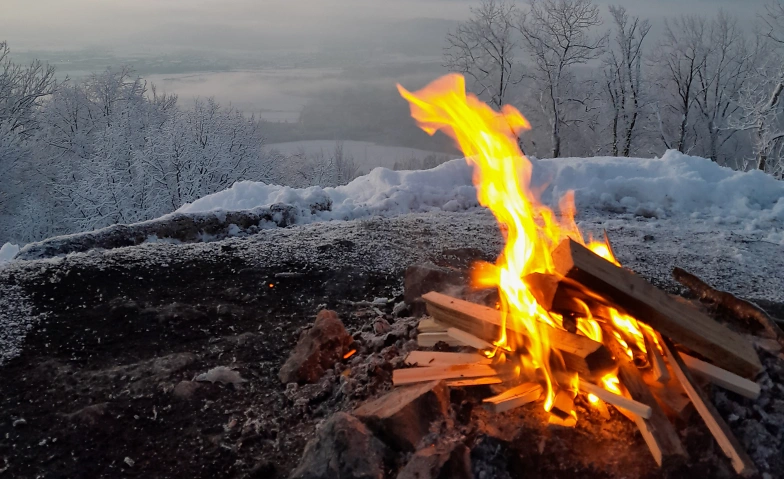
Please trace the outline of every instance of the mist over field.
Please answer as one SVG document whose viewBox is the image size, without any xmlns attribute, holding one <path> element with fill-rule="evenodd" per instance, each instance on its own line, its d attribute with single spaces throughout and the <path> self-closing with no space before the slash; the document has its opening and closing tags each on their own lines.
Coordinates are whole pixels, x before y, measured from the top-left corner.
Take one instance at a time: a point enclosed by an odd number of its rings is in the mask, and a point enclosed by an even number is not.
<svg viewBox="0 0 784 479">
<path fill-rule="evenodd" d="M 143 0 L 122 4 L 114 2 L 45 0 L 34 3 L 9 0 L 0 16 L 0 31 L 13 49 L 14 58 L 25 62 L 37 57 L 57 67 L 57 77 L 77 79 L 110 66 L 130 64 L 135 72 L 164 92 L 177 94 L 186 106 L 192 99 L 214 97 L 218 102 L 267 121 L 297 123 L 305 113 L 306 124 L 296 128 L 272 126 L 264 137 L 271 143 L 292 141 L 338 139 L 364 141 L 455 153 L 449 142 L 427 137 L 411 124 L 405 102 L 396 94 L 396 82 L 414 90 L 447 72 L 442 56 L 448 31 L 470 16 L 470 9 L 480 2 L 468 0 L 406 0 L 393 2 L 357 0 L 322 1 L 246 0 L 153 1 Z M 622 2 L 632 13 L 651 19 L 655 25 L 652 38 L 660 34 L 661 21 L 676 4 L 682 14 L 700 14 L 707 8 L 724 10 L 751 24 L 763 0 L 745 2 L 694 0 L 679 2 L 668 0 L 645 1 L 635 0 Z M 371 132 L 366 120 L 371 109 L 378 116 Z M 336 105 L 333 98 L 352 99 Z M 603 12 L 612 2 L 600 2 Z M 47 10 L 47 16 L 35 14 Z"/>
</svg>

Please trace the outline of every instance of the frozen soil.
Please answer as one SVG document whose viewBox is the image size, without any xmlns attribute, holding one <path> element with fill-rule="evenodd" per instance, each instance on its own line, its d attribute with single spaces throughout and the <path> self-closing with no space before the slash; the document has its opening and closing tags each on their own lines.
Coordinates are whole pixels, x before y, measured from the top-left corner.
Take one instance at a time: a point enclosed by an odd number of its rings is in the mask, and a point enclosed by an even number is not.
<svg viewBox="0 0 784 479">
<path fill-rule="evenodd" d="M 388 388 L 392 370 L 410 345 L 414 321 L 391 317 L 392 304 L 402 296 L 402 273 L 407 265 L 427 260 L 462 268 L 477 258 L 492 260 L 503 244 L 491 214 L 477 210 L 461 213 L 420 214 L 268 230 L 249 236 L 195 244 L 154 243 L 33 261 L 16 261 L 0 270 L 0 477 L 287 477 L 320 421 Z M 491 418 L 477 405 L 483 389 L 452 390 L 455 428 L 471 446 L 476 477 L 660 477 L 635 427 L 622 418 L 606 421 L 585 410 L 578 428 L 567 430 L 545 428 L 534 406 Z M 587 215 L 581 226 L 597 235 L 606 227 L 620 261 L 669 291 L 678 292 L 669 272 L 676 263 L 718 287 L 761 302 L 780 315 L 784 295 L 781 248 L 758 237 L 714 225 L 607 215 Z M 781 405 L 783 375 L 780 358 L 766 356 L 762 399 L 754 403 L 723 392 L 716 393 L 716 404 L 764 472 L 780 477 L 784 454 Z M 317 385 L 294 388 L 281 384 L 276 375 L 302 330 L 323 306 L 335 309 L 358 341 L 360 353 L 337 366 Z M 732 476 L 730 468 L 698 419 L 681 429 L 695 462 L 689 474 L 704 477 Z M 248 382 L 234 385 L 189 382 L 217 365 L 233 368 Z M 378 316 L 386 316 L 397 333 L 373 340 L 367 335 Z M 389 302 L 370 305 L 351 301 L 369 301 L 388 297 Z"/>
</svg>

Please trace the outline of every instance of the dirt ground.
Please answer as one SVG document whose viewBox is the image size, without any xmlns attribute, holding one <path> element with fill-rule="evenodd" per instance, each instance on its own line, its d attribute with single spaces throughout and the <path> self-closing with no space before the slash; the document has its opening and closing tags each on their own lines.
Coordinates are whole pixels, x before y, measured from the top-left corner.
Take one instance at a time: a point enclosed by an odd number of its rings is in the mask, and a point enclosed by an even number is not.
<svg viewBox="0 0 784 479">
<path fill-rule="evenodd" d="M 337 410 L 346 409 L 389 386 L 389 357 L 372 367 L 367 367 L 392 345 L 381 343 L 382 350 L 363 350 L 352 364 L 363 366 L 363 381 L 373 383 L 373 388 L 347 387 L 340 371 L 318 385 L 293 390 L 280 383 L 277 373 L 300 334 L 321 307 L 335 308 L 351 333 L 369 330 L 379 311 L 393 323 L 392 306 L 402 298 L 402 262 L 398 271 L 368 269 L 328 260 L 335 251 L 352 247 L 349 240 L 337 240 L 323 247 L 321 262 L 291 259 L 283 261 L 249 260 L 247 253 L 233 255 L 240 241 L 234 240 L 213 246 L 222 256 L 172 255 L 158 261 L 136 261 L 133 254 L 115 253 L 110 263 L 73 259 L 33 263 L 1 278 L 5 285 L 21 288 L 37 309 L 49 315 L 27 334 L 21 354 L 0 367 L 0 477 L 37 478 L 181 477 L 186 478 L 283 478 L 292 470 L 319 423 Z M 451 392 L 457 431 L 467 437 L 478 477 L 662 477 L 634 426 L 613 411 L 613 420 L 605 421 L 584 407 L 577 428 L 567 430 L 546 428 L 534 404 L 491 419 L 477 404 L 484 390 L 476 388 Z M 779 359 L 766 357 L 768 392 L 764 403 L 748 402 L 729 393 L 719 393 L 716 404 L 753 454 L 768 446 L 766 471 L 782 471 L 781 427 L 774 421 L 784 417 L 784 370 Z M 733 477 L 729 464 L 698 419 L 680 428 L 694 462 L 671 477 Z M 201 383 L 195 388 L 190 380 L 216 366 L 232 367 L 248 382 L 238 385 Z M 443 250 L 436 260 L 461 267 L 475 257 L 492 258 L 493 252 Z M 380 297 L 390 301 L 370 307 L 350 301 L 371 301 Z M 783 311 L 777 302 L 766 306 Z M 754 436 L 767 444 L 752 444 Z"/>
</svg>

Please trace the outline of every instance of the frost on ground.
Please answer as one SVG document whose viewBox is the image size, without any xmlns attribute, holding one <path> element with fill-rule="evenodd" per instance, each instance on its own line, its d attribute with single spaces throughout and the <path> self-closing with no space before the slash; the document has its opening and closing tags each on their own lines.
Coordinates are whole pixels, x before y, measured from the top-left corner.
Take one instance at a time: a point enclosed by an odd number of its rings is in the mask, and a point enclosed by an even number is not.
<svg viewBox="0 0 784 479">
<path fill-rule="evenodd" d="M 5 284 L 0 279 L 0 365 L 19 354 L 26 334 L 41 320 L 44 315 L 37 314 L 21 288 L 17 286 Z"/>
</svg>

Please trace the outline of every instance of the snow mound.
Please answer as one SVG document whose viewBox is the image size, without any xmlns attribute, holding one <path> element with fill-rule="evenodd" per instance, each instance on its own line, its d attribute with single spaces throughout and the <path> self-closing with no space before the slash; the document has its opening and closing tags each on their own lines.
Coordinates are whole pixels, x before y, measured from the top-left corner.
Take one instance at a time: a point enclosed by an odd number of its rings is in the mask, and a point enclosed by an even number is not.
<svg viewBox="0 0 784 479">
<path fill-rule="evenodd" d="M 0 249 L 0 265 L 7 262 L 10 262 L 19 251 L 20 249 L 19 245 L 8 243 L 4 243 Z"/>
<path fill-rule="evenodd" d="M 556 206 L 559 198 L 569 190 L 575 191 L 577 211 L 593 209 L 653 218 L 679 216 L 691 219 L 733 225 L 745 231 L 767 230 L 769 240 L 784 244 L 781 223 L 784 219 L 784 183 L 759 171 L 741 172 L 720 166 L 708 159 L 684 155 L 676 151 L 668 151 L 660 158 L 651 159 L 607 157 L 546 159 L 534 161 L 532 184 L 542 192 L 542 201 Z M 417 171 L 394 171 L 378 168 L 344 186 L 333 188 L 314 187 L 299 189 L 253 182 L 240 182 L 228 189 L 202 198 L 179 209 L 178 213 L 214 212 L 244 210 L 276 204 L 291 204 L 301 211 L 297 223 L 331 220 L 348 220 L 377 215 L 388 216 L 416 212 L 465 210 L 478 206 L 476 191 L 471 182 L 473 168 L 465 160 L 460 159 L 445 163 L 431 170 Z M 329 208 L 313 208 L 327 203 Z"/>
<path fill-rule="evenodd" d="M 709 219 L 718 222 L 745 224 L 749 230 L 767 223 L 784 220 L 784 183 L 760 171 L 740 172 L 720 166 L 708 159 L 684 155 L 676 151 L 668 151 L 661 158 L 649 159 L 618 158 L 614 157 L 572 158 L 538 161 L 534 176 L 534 183 L 550 183 L 543 195 L 543 201 L 554 204 L 559 197 L 570 190 L 574 190 L 578 209 L 592 208 L 649 217 L 687 215 L 695 219 Z"/>
<path fill-rule="evenodd" d="M 290 204 L 302 212 L 298 222 L 303 223 L 328 220 L 348 220 L 377 215 L 388 216 L 417 212 L 465 210 L 477 206 L 476 190 L 471 182 L 472 169 L 463 159 L 447 162 L 431 170 L 413 171 L 394 171 L 384 168 L 378 168 L 346 185 L 333 188 L 312 187 L 303 189 L 246 181 L 236 183 L 229 189 L 201 198 L 178 209 L 175 213 L 192 213 L 246 210 L 278 204 Z M 329 203 L 329 209 L 312 207 Z"/>
</svg>

